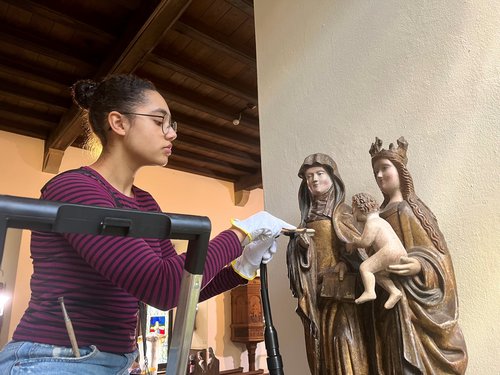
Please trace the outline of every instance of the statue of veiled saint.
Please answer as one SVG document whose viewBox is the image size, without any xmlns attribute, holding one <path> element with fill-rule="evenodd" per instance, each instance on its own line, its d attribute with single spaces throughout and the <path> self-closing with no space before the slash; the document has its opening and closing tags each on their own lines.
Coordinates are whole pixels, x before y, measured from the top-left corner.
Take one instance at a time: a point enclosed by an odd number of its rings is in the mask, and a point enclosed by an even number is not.
<svg viewBox="0 0 500 375">
<path fill-rule="evenodd" d="M 345 250 L 345 242 L 352 242 L 352 235 L 360 233 L 353 218 L 351 208 L 344 203 L 345 189 L 336 164 L 332 158 L 325 154 L 318 153 L 307 156 L 297 174 L 302 180 L 299 190 L 299 204 L 301 215 L 300 228 L 315 229 L 313 237 L 304 232 L 291 238 L 287 250 L 287 263 L 292 294 L 298 299 L 297 313 L 301 319 L 304 329 L 307 357 L 311 375 L 355 374 L 364 375 L 370 373 L 364 337 L 361 327 L 360 308 L 354 302 L 356 290 L 356 279 L 350 271 L 356 271 L 361 259 L 353 257 L 349 258 Z"/>
</svg>

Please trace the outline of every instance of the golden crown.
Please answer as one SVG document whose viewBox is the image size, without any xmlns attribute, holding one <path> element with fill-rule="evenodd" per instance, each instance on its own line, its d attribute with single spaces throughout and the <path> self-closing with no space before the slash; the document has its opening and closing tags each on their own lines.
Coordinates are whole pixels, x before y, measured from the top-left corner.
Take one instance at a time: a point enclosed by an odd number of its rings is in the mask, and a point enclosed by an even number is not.
<svg viewBox="0 0 500 375">
<path fill-rule="evenodd" d="M 400 161 L 405 165 L 407 164 L 407 158 L 406 154 L 408 146 L 408 142 L 401 136 L 397 141 L 397 147 L 392 143 L 389 144 L 389 149 L 387 150 L 382 148 L 383 141 L 377 137 L 376 137 L 374 142 L 371 146 L 369 151 L 373 162 L 377 159 L 383 158 L 392 159 L 396 158 Z"/>
</svg>

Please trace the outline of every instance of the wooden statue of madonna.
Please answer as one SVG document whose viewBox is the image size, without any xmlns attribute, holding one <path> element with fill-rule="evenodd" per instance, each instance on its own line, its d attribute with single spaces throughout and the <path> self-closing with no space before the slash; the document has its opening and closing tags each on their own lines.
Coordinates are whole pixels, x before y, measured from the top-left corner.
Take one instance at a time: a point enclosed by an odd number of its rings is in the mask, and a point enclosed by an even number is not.
<svg viewBox="0 0 500 375">
<path fill-rule="evenodd" d="M 375 359 L 373 373 L 396 374 L 464 374 L 467 366 L 467 354 L 465 342 L 458 321 L 458 303 L 457 290 L 451 256 L 443 235 L 440 230 L 435 216 L 416 194 L 412 178 L 407 167 L 407 141 L 402 137 L 397 140 L 397 146 L 390 144 L 387 150 L 382 148 L 382 141 L 377 138 L 370 148 L 371 161 L 376 182 L 383 195 L 384 200 L 380 208 L 380 216 L 390 224 L 403 244 L 408 256 L 403 256 L 398 264 L 390 265 L 388 269 L 392 279 L 402 294 L 400 301 L 391 309 L 386 309 L 382 306 L 388 294 L 382 289 L 385 296 L 374 301 L 367 339 L 368 345 L 372 350 L 370 357 Z"/>
</svg>

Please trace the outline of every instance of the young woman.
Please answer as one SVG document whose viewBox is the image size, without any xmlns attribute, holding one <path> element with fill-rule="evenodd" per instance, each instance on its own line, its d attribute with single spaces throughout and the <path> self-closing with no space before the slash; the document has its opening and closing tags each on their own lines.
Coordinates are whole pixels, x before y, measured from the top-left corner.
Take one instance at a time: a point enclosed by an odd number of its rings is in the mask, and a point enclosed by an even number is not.
<svg viewBox="0 0 500 375">
<path fill-rule="evenodd" d="M 177 305 L 185 255 L 177 255 L 170 240 L 137 239 L 117 237 L 33 232 L 31 248 L 34 270 L 31 281 L 31 297 L 29 305 L 13 335 L 13 339 L 0 353 L 0 374 L 127 374 L 129 367 L 137 356 L 136 331 L 139 300 L 166 311 Z M 177 125 L 172 120 L 168 105 L 152 83 L 132 75 L 114 75 L 99 82 L 79 81 L 73 86 L 73 100 L 87 112 L 90 127 L 103 145 L 102 153 L 94 164 L 58 175 L 42 189 L 42 199 L 57 201 L 158 212 L 160 208 L 150 194 L 134 185 L 134 177 L 141 167 L 149 165 L 165 166 L 172 152 L 172 144 L 176 138 Z M 261 212 L 241 221 L 234 220 L 232 227 L 217 236 L 209 243 L 200 301 L 230 289 L 251 279 L 262 261 L 269 261 L 275 251 L 275 238 L 283 227 L 293 227 L 265 212 Z M 76 358 L 71 349 L 58 297 L 64 297 L 65 306 L 74 326 L 80 357 Z"/>
</svg>

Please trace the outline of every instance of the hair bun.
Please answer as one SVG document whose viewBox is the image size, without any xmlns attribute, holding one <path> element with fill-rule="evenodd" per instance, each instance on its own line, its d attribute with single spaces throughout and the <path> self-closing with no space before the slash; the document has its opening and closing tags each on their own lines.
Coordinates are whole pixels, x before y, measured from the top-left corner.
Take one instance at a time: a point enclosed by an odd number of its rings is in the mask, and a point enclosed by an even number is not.
<svg viewBox="0 0 500 375">
<path fill-rule="evenodd" d="M 97 89 L 98 85 L 95 81 L 89 80 L 78 80 L 72 87 L 72 96 L 74 101 L 79 107 L 83 109 L 88 110 L 92 104 L 94 95 Z"/>
</svg>

